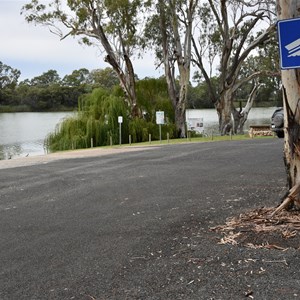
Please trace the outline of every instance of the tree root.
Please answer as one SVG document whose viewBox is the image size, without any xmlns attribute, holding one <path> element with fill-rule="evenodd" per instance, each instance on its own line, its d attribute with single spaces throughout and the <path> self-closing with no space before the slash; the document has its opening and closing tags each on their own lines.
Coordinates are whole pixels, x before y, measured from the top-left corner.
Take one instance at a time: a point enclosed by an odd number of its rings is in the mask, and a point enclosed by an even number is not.
<svg viewBox="0 0 300 300">
<path fill-rule="evenodd" d="M 292 204 L 296 207 L 300 207 L 300 183 L 298 183 L 289 190 L 289 194 L 287 196 L 283 201 L 275 210 L 271 215 L 271 218 L 279 212 L 286 208 L 291 204 Z"/>
</svg>

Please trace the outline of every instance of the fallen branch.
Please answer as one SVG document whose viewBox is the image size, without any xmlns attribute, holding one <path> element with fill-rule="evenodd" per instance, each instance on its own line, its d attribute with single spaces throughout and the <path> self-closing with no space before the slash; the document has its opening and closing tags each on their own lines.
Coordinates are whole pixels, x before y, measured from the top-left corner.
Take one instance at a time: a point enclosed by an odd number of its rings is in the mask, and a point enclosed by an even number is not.
<svg viewBox="0 0 300 300">
<path fill-rule="evenodd" d="M 273 217 L 279 212 L 285 209 L 291 204 L 299 203 L 300 185 L 300 183 L 299 183 L 295 185 L 290 189 L 289 193 L 282 203 L 279 205 L 271 215 L 271 219 Z"/>
</svg>

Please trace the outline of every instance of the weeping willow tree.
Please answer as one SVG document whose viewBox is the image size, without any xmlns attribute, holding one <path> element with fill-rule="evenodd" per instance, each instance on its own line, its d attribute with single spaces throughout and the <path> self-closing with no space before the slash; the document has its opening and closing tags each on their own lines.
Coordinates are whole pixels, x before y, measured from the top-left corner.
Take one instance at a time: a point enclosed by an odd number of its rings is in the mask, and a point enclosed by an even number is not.
<svg viewBox="0 0 300 300">
<path fill-rule="evenodd" d="M 157 79 L 153 78 L 146 78 L 142 80 L 137 81 L 136 88 L 136 92 L 138 100 L 139 107 L 141 107 L 144 113 L 144 118 L 148 121 L 155 123 L 156 111 L 164 111 L 167 124 L 168 123 L 175 123 L 175 113 L 169 98 L 167 87 L 167 83 L 166 78 L 162 77 Z"/>
<path fill-rule="evenodd" d="M 70 118 L 65 119 L 62 123 L 58 125 L 54 133 L 51 133 L 46 140 L 46 146 L 49 152 L 53 152 L 63 150 L 87 148 L 93 146 L 102 146 L 110 144 L 110 142 L 117 144 L 119 140 L 119 131 L 118 116 L 123 116 L 122 133 L 122 141 L 128 141 L 128 108 L 122 98 L 114 95 L 103 89 L 95 89 L 91 94 L 85 95 L 80 98 L 79 103 L 78 113 Z"/>
<path fill-rule="evenodd" d="M 74 116 L 67 118 L 57 126 L 55 132 L 49 134 L 45 142 L 45 146 L 49 152 L 75 149 L 90 148 L 92 145 L 96 147 L 119 143 L 119 129 L 118 116 L 123 116 L 122 131 L 122 143 L 128 143 L 130 134 L 133 143 L 147 141 L 150 133 L 153 141 L 159 139 L 159 129 L 155 122 L 155 111 L 160 110 L 165 111 L 166 120 L 167 124 L 162 127 L 162 134 L 165 138 L 168 132 L 170 138 L 174 137 L 176 133 L 176 129 L 174 123 L 174 115 L 172 107 L 164 91 L 163 87 L 164 83 L 160 80 L 154 79 L 141 80 L 137 85 L 137 94 L 139 98 L 139 104 L 143 109 L 146 118 L 132 117 L 130 108 L 123 99 L 122 93 L 118 87 L 114 92 L 99 88 L 95 90 L 90 94 L 82 95 L 79 100 L 78 111 Z"/>
</svg>

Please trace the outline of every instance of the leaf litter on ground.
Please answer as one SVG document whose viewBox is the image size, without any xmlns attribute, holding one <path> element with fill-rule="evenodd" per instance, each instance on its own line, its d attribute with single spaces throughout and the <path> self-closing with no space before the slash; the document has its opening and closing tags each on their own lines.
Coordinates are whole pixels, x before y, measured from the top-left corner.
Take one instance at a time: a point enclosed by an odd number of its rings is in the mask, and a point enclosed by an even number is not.
<svg viewBox="0 0 300 300">
<path fill-rule="evenodd" d="M 267 208 L 264 207 L 256 209 L 240 214 L 239 216 L 231 217 L 226 220 L 225 224 L 210 228 L 213 231 L 220 232 L 224 235 L 219 242 L 221 244 L 240 245 L 251 248 L 261 248 L 282 250 L 286 250 L 289 248 L 293 248 L 300 249 L 300 215 L 299 211 L 289 211 L 283 210 L 272 216 L 274 208 Z"/>
</svg>

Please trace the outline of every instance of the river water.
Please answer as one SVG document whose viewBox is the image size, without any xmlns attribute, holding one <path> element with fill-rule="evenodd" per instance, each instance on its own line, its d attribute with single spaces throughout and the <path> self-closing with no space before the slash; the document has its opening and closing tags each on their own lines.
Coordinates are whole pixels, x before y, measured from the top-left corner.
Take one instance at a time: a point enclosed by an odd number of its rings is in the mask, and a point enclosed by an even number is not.
<svg viewBox="0 0 300 300">
<path fill-rule="evenodd" d="M 0 113 L 0 159 L 5 159 L 46 154 L 46 149 L 44 149 L 44 141 L 48 134 L 54 131 L 58 123 L 68 116 L 75 114 L 70 112 L 52 112 L 48 113 Z M 245 126 L 245 129 L 249 128 L 249 125 L 270 124 L 270 119 L 275 109 L 273 106 L 269 108 L 253 108 L 250 112 L 248 120 Z M 218 132 L 218 117 L 215 109 L 201 109 L 197 111 L 197 115 L 203 119 L 204 129 L 207 133 Z"/>
<path fill-rule="evenodd" d="M 44 149 L 44 140 L 49 133 L 54 131 L 57 124 L 66 117 L 74 113 L 66 112 L 51 112 L 49 113 L 0 113 L 0 159 L 5 159 L 28 156 L 46 154 L 46 149 Z"/>
</svg>

